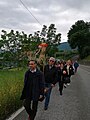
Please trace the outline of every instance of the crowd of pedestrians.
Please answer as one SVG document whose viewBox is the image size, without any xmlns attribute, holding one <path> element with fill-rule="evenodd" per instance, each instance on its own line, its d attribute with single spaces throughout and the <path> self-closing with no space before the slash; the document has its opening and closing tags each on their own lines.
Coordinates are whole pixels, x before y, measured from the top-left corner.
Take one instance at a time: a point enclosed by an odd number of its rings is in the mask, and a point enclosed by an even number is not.
<svg viewBox="0 0 90 120">
<path fill-rule="evenodd" d="M 53 57 L 50 57 L 46 65 L 41 69 L 37 67 L 37 62 L 34 60 L 30 60 L 28 63 L 29 69 L 26 71 L 24 79 L 24 86 L 22 92 L 21 98 L 19 99 L 23 100 L 23 104 L 27 113 L 28 113 L 29 117 L 28 119 L 30 120 L 34 120 L 35 117 L 37 112 L 38 105 L 38 101 L 43 101 L 44 99 L 44 110 L 47 110 L 49 105 L 51 92 L 52 92 L 52 88 L 55 87 L 55 84 L 58 83 L 60 96 L 61 95 L 63 95 L 63 90 L 64 86 L 66 88 L 69 84 L 70 86 L 71 80 L 71 76 L 75 74 L 77 72 L 77 68 L 80 66 L 77 61 L 74 63 L 73 64 L 71 60 L 63 61 L 57 60 Z M 77 63 L 78 65 L 75 65 Z M 74 66 L 78 66 L 76 67 Z"/>
</svg>

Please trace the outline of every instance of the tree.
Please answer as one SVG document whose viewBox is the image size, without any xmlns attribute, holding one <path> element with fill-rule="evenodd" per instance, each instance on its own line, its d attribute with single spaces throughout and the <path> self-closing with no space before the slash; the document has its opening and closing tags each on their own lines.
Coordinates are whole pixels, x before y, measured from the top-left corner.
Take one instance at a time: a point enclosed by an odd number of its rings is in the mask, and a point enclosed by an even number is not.
<svg viewBox="0 0 90 120">
<path fill-rule="evenodd" d="M 51 56 L 51 55 L 55 55 L 54 54 L 57 50 L 58 52 L 57 45 L 60 44 L 61 38 L 61 33 L 56 34 L 56 29 L 54 24 L 52 24 L 48 27 L 45 25 L 43 25 L 43 27 L 41 31 L 42 32 L 38 31 L 37 31 L 33 34 L 35 35 L 30 34 L 28 35 L 23 32 L 23 31 L 21 32 L 12 30 L 9 32 L 8 32 L 4 30 L 2 30 L 2 32 L 0 42 L 0 49 L 4 49 L 3 58 L 4 63 L 5 61 L 9 61 L 9 63 L 17 63 L 17 64 L 19 67 L 21 63 L 22 65 L 22 61 L 26 60 L 26 57 L 29 58 L 33 55 L 35 57 L 36 52 L 37 54 L 39 44 L 44 42 L 48 44 L 47 54 Z"/>
<path fill-rule="evenodd" d="M 61 40 L 61 33 L 58 33 L 57 35 L 56 30 L 58 29 L 55 28 L 55 24 L 52 24 L 48 27 L 45 25 L 44 24 L 41 32 L 42 40 L 41 38 L 42 41 L 47 43 L 49 45 L 46 52 L 47 52 L 48 56 L 49 55 L 54 55 L 54 53 L 58 51 L 57 46 L 58 45 L 60 44 Z M 51 52 L 52 51 L 54 52 Z M 52 53 L 52 54 L 51 54 L 51 53 Z"/>
<path fill-rule="evenodd" d="M 81 58 L 87 57 L 85 56 L 87 55 L 88 57 L 89 54 L 86 54 L 86 50 L 87 51 L 86 49 L 88 48 L 89 45 L 90 47 L 90 35 L 89 26 L 90 24 L 87 22 L 82 21 L 84 20 L 80 20 L 76 22 L 74 26 L 73 24 L 68 33 L 68 41 L 71 47 L 72 49 L 73 47 L 73 49 L 77 47 L 78 48 L 78 52 L 79 52 Z M 84 53 L 83 51 L 84 49 Z M 88 53 L 90 53 L 89 51 Z"/>
<path fill-rule="evenodd" d="M 2 46 L 0 46 L 2 50 L 3 49 L 4 50 L 3 57 L 3 62 L 8 62 L 8 66 L 9 64 L 13 64 L 13 66 L 16 62 L 16 60 L 18 64 L 19 59 L 20 47 L 19 36 L 19 32 L 18 31 L 14 32 L 14 30 L 12 30 L 8 33 L 4 30 L 2 30 L 1 38 L 0 42 L 2 43 Z"/>
</svg>

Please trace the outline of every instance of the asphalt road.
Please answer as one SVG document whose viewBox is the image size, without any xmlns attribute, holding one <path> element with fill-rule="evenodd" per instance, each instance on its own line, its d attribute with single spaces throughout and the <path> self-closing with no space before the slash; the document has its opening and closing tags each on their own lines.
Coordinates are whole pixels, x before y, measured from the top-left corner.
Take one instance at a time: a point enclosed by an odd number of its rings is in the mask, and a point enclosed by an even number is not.
<svg viewBox="0 0 90 120">
<path fill-rule="evenodd" d="M 88 67 L 80 65 L 80 66 L 76 74 L 72 76 L 71 81 L 71 85 L 66 88 L 64 88 L 63 93 L 62 97 L 61 95 L 60 97 L 58 89 L 58 84 L 53 88 L 52 92 L 49 106 L 48 110 L 45 111 L 43 108 L 44 106 L 44 101 L 41 103 L 39 103 L 38 110 L 35 120 L 90 120 L 90 66 Z M 17 117 L 12 120 L 27 120 L 28 118 L 27 114 L 24 109 Z"/>
</svg>

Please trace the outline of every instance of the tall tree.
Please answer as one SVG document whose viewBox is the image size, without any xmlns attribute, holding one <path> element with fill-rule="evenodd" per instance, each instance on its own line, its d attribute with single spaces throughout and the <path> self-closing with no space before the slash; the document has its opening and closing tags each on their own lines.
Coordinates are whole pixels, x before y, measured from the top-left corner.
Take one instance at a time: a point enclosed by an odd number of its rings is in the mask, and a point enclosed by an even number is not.
<svg viewBox="0 0 90 120">
<path fill-rule="evenodd" d="M 3 60 L 6 60 L 3 62 L 7 61 L 10 63 L 8 64 L 15 63 L 16 63 L 16 60 L 18 63 L 19 57 L 20 46 L 19 37 L 19 33 L 17 30 L 15 34 L 14 30 L 12 30 L 8 33 L 4 30 L 2 30 L 1 40 L 0 41 L 2 41 L 3 44 L 2 44 L 1 48 L 4 49 L 3 58 Z"/>
<path fill-rule="evenodd" d="M 57 45 L 59 45 L 61 41 L 61 33 L 56 33 L 57 28 L 56 30 L 55 25 L 56 24 L 50 24 L 50 26 L 48 27 L 45 25 L 44 24 L 41 32 L 42 40 L 42 41 L 46 42 L 49 46 L 47 49 L 48 53 L 47 51 L 48 55 L 51 55 L 51 51 L 53 51 L 52 54 L 53 55 L 57 50 L 58 52 Z"/>
<path fill-rule="evenodd" d="M 68 33 L 68 41 L 71 47 L 72 48 L 76 48 L 77 47 L 81 58 L 83 58 L 90 54 L 90 52 L 90 50 L 88 54 L 86 54 L 86 51 L 90 49 L 89 48 L 88 46 L 90 46 L 90 39 L 89 41 L 90 37 L 89 24 L 88 22 L 84 22 L 83 20 L 80 20 L 76 22 L 75 25 L 72 25 Z"/>
</svg>

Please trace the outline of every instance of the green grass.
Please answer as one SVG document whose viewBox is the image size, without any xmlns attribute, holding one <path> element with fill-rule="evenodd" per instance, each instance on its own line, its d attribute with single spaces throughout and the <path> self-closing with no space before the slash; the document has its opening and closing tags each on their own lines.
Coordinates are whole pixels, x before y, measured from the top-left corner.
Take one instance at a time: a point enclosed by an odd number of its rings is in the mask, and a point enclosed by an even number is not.
<svg viewBox="0 0 90 120">
<path fill-rule="evenodd" d="M 0 70 L 0 120 L 3 120 L 12 113 L 16 110 L 22 105 L 22 101 L 20 101 L 20 96 L 22 91 L 23 85 L 23 81 L 24 77 L 25 69 L 17 70 L 19 69 L 14 69 L 10 70 L 6 71 L 8 70 Z"/>
<path fill-rule="evenodd" d="M 83 60 L 85 60 L 90 61 L 90 55 Z"/>
</svg>

